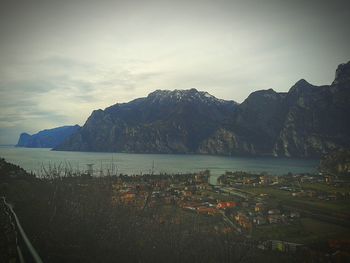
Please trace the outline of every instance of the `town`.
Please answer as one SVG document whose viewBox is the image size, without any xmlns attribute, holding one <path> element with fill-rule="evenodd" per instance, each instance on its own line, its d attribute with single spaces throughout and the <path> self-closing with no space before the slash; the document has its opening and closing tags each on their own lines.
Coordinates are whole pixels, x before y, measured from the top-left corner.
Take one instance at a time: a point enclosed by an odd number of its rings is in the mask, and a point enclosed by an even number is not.
<svg viewBox="0 0 350 263">
<path fill-rule="evenodd" d="M 113 184 L 113 192 L 112 201 L 114 205 L 121 204 L 143 210 L 155 207 L 177 207 L 188 213 L 194 213 L 199 216 L 212 217 L 216 219 L 215 224 L 209 226 L 218 231 L 234 233 L 258 241 L 258 247 L 262 249 L 273 249 L 285 252 L 292 252 L 305 247 L 306 244 L 321 240 L 326 241 L 335 233 L 348 237 L 350 232 L 350 213 L 348 204 L 350 197 L 350 181 L 327 174 L 321 174 L 316 175 L 306 174 L 275 176 L 263 174 L 258 175 L 241 172 L 227 172 L 219 177 L 215 185 L 209 184 L 210 172 L 205 171 L 187 175 L 147 175 L 127 177 L 118 177 Z M 307 228 L 316 226 L 323 227 L 333 227 L 334 231 L 330 236 L 317 233 Z M 161 224 L 168 219 L 164 216 L 160 216 L 157 222 Z M 174 223 L 179 222 L 180 217 L 170 218 Z M 343 244 L 345 250 L 349 249 L 349 242 Z M 335 242 L 339 248 L 339 242 Z"/>
<path fill-rule="evenodd" d="M 263 173 L 259 174 L 237 171 L 229 171 L 220 176 L 211 175 L 209 170 L 194 173 L 180 174 L 155 174 L 152 170 L 149 174 L 137 175 L 114 174 L 99 176 L 90 169 L 78 174 L 68 170 L 46 169 L 46 176 L 37 177 L 33 174 L 29 174 L 19 167 L 9 164 L 2 159 L 0 167 L 1 176 L 0 189 L 4 195 L 0 218 L 5 229 L 4 244 L 6 240 L 12 240 L 8 248 L 2 251 L 5 261 L 17 256 L 14 240 L 18 239 L 8 217 L 7 202 L 11 202 L 30 239 L 46 261 L 62 262 L 76 254 L 86 262 L 95 261 L 113 262 L 116 255 L 122 260 L 140 262 L 151 262 L 169 260 L 169 254 L 174 262 L 190 261 L 197 262 L 229 262 L 248 257 L 244 262 L 259 258 L 263 261 L 276 262 L 294 262 L 299 259 L 322 262 L 330 259 L 345 263 L 350 257 L 350 212 L 349 208 L 350 188 L 350 181 L 347 176 L 341 176 L 328 173 L 271 175 Z M 138 252 L 132 254 L 129 249 Z"/>
</svg>

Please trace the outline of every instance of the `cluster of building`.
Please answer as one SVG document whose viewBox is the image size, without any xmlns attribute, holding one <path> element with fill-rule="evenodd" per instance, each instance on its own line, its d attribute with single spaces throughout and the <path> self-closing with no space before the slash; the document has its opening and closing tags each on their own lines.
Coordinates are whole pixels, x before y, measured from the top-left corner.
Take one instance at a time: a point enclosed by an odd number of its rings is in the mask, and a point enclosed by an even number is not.
<svg viewBox="0 0 350 263">
<path fill-rule="evenodd" d="M 139 210 L 145 210 L 165 206 L 176 208 L 175 211 L 185 211 L 203 216 L 216 218 L 215 222 L 223 222 L 219 227 L 214 225 L 215 231 L 220 230 L 225 233 L 232 232 L 247 236 L 253 236 L 255 230 L 264 229 L 264 226 L 273 225 L 283 227 L 300 222 L 301 214 L 296 208 L 280 205 L 271 198 L 269 192 L 261 190 L 270 189 L 289 192 L 291 198 L 315 198 L 327 200 L 349 199 L 349 193 L 339 192 L 330 193 L 304 188 L 303 184 L 321 183 L 336 186 L 338 182 L 333 177 L 321 175 L 317 176 L 311 175 L 287 175 L 283 176 L 255 175 L 242 172 L 228 173 L 218 178 L 216 185 L 210 184 L 210 173 L 206 171 L 197 174 L 175 175 L 147 175 L 118 177 L 112 184 L 113 191 L 112 202 L 116 205 L 131 206 Z M 266 240 L 259 243 L 262 249 L 275 250 L 286 252 L 296 252 L 303 248 L 303 245 L 279 240 Z M 171 222 L 177 224 L 183 221 L 180 216 L 175 216 Z M 254 194 L 246 189 L 261 189 Z M 161 217 L 157 222 L 162 223 L 165 217 Z"/>
<path fill-rule="evenodd" d="M 287 224 L 291 223 L 296 219 L 300 218 L 300 213 L 296 211 L 283 211 L 283 213 L 280 209 L 274 208 L 269 208 L 267 204 L 261 203 L 260 202 L 253 205 L 254 206 L 249 205 L 242 209 L 238 211 L 233 215 L 235 220 L 239 226 L 241 226 L 244 230 L 248 231 L 252 230 L 254 226 L 257 226 L 269 224 Z"/>
<path fill-rule="evenodd" d="M 290 223 L 301 215 L 295 211 L 282 211 L 270 205 L 266 202 L 258 201 L 254 198 L 244 194 L 244 192 L 232 192 L 230 187 L 223 184 L 215 186 L 208 184 L 209 172 L 202 172 L 197 174 L 182 176 L 156 176 L 146 175 L 123 179 L 119 178 L 113 183 L 113 192 L 112 203 L 117 204 L 129 205 L 141 210 L 151 208 L 160 205 L 173 205 L 183 209 L 200 215 L 224 217 L 233 227 L 240 232 L 248 232 L 252 230 L 254 226 L 269 224 L 283 224 Z M 267 180 L 264 175 L 263 180 Z M 248 180 L 253 180 L 253 178 L 248 178 Z"/>
<path fill-rule="evenodd" d="M 124 179 L 119 177 L 113 184 L 113 190 L 112 203 L 117 204 L 131 205 L 140 209 L 144 209 L 159 204 L 177 205 L 185 209 L 194 210 L 201 207 L 198 211 L 204 211 L 206 207 L 209 214 L 211 210 L 210 208 L 216 207 L 213 204 L 214 200 L 208 200 L 200 196 L 203 191 L 208 191 L 212 188 L 208 183 L 208 175 L 206 171 L 198 174 L 184 176 L 180 175 L 168 176 L 153 176 L 151 175 L 135 176 L 131 178 Z"/>
</svg>

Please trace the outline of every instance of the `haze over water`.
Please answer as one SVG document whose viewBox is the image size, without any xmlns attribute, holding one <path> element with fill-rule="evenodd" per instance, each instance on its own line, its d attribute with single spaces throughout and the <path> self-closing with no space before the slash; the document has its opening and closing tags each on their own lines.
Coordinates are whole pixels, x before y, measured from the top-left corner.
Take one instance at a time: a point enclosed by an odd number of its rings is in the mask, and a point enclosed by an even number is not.
<svg viewBox="0 0 350 263">
<path fill-rule="evenodd" d="M 50 165 L 69 164 L 73 170 L 79 169 L 81 171 L 86 170 L 86 164 L 90 163 L 94 164 L 94 173 L 99 174 L 102 165 L 102 169 L 105 175 L 108 169 L 112 172 L 112 163 L 114 173 L 116 172 L 130 175 L 135 174 L 150 173 L 154 161 L 154 173 L 183 173 L 196 172 L 209 169 L 212 175 L 220 175 L 227 171 L 243 171 L 260 173 L 265 172 L 276 175 L 283 175 L 289 172 L 296 173 L 316 173 L 319 160 L 278 158 L 262 157 L 257 158 L 247 157 L 234 157 L 198 155 L 148 154 L 107 153 L 87 152 L 75 152 L 53 151 L 49 149 L 35 148 L 22 148 L 7 146 L 2 146 L 0 149 L 0 157 L 4 158 L 8 161 L 19 165 L 28 171 L 39 172 L 43 164 L 46 168 Z"/>
</svg>

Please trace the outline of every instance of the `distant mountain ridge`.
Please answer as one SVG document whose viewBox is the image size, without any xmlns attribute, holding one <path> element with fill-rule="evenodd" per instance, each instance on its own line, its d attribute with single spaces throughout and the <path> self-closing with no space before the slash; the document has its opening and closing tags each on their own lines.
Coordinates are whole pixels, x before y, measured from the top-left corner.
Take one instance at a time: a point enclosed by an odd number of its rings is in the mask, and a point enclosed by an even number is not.
<svg viewBox="0 0 350 263">
<path fill-rule="evenodd" d="M 160 90 L 150 93 L 147 97 L 134 100 L 128 103 L 116 104 L 103 110 L 97 110 L 93 112 L 86 122 L 81 131 L 75 134 L 62 144 L 55 148 L 55 150 L 96 151 L 113 151 L 136 152 L 151 153 L 155 152 L 164 153 L 174 153 L 195 152 L 202 140 L 206 138 L 223 124 L 228 121 L 227 117 L 231 115 L 238 103 L 231 101 L 225 101 L 217 99 L 205 92 L 199 92 L 194 89 L 189 90 L 178 90 L 172 91 Z"/>
<path fill-rule="evenodd" d="M 252 92 L 243 103 L 239 104 L 233 101 L 220 100 L 205 92 L 194 90 L 160 90 L 150 93 L 147 97 L 134 100 L 127 103 L 116 104 L 105 109 L 94 111 L 80 130 L 73 134 L 53 150 L 84 151 L 130 152 L 139 153 L 189 153 L 231 155 L 273 156 L 300 157 L 317 157 L 332 150 L 350 147 L 350 125 L 348 119 L 350 115 L 350 62 L 338 66 L 335 79 L 331 85 L 315 86 L 302 79 L 295 84 L 288 92 L 276 92 L 271 89 Z"/>
<path fill-rule="evenodd" d="M 35 134 L 31 135 L 27 133 L 22 133 L 19 138 L 18 142 L 16 146 L 18 147 L 41 148 L 53 148 L 57 146 L 74 133 L 80 129 L 80 125 L 75 125 L 73 126 L 64 126 L 51 129 L 46 129 L 39 132 Z"/>
</svg>

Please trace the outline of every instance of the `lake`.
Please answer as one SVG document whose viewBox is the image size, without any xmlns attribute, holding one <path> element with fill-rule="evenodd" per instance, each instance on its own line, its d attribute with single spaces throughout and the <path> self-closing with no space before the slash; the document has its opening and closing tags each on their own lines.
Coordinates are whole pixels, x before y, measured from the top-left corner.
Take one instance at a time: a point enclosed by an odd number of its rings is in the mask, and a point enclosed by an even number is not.
<svg viewBox="0 0 350 263">
<path fill-rule="evenodd" d="M 282 158 L 264 157 L 232 157 L 204 155 L 145 154 L 112 153 L 80 152 L 52 151 L 50 149 L 36 148 L 23 148 L 8 146 L 0 146 L 0 157 L 4 158 L 9 162 L 17 164 L 27 170 L 39 174 L 43 165 L 47 167 L 55 165 L 68 166 L 75 170 L 85 171 L 88 163 L 93 164 L 94 175 L 111 173 L 111 174 L 120 173 L 131 175 L 133 174 L 150 173 L 153 168 L 154 173 L 191 173 L 209 169 L 212 175 L 220 175 L 228 171 L 241 171 L 261 173 L 264 172 L 275 175 L 283 175 L 289 172 L 296 173 L 316 173 L 319 160 Z"/>
</svg>

